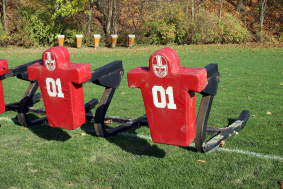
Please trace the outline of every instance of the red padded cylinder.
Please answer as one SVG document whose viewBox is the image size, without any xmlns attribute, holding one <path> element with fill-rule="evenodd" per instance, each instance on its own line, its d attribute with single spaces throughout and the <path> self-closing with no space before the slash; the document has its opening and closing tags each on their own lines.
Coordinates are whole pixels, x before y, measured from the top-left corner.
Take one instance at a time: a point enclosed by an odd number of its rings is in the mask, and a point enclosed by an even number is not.
<svg viewBox="0 0 283 189">
<path fill-rule="evenodd" d="M 2 83 L 2 79 L 0 79 L 0 114 L 4 112 L 5 112 L 5 106 L 4 95 Z M 3 59 L 0 59 L 0 76 L 4 75 L 5 74 L 9 71 L 8 67 L 7 60 Z"/>
</svg>

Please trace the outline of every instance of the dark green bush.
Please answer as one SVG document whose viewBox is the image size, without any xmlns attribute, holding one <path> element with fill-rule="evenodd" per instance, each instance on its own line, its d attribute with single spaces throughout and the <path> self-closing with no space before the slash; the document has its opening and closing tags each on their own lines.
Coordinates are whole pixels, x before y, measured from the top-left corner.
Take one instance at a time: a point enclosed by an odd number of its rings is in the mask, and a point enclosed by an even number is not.
<svg viewBox="0 0 283 189">
<path fill-rule="evenodd" d="M 188 39 L 188 25 L 187 21 L 186 16 L 180 4 L 175 4 L 174 7 L 163 7 L 164 11 L 163 10 L 164 14 L 155 16 L 158 18 L 151 21 L 145 23 L 145 28 L 146 32 L 144 32 L 148 35 L 151 44 L 164 44 L 173 43 L 182 44 L 186 44 Z"/>
<path fill-rule="evenodd" d="M 217 15 L 211 12 L 206 11 L 202 11 L 196 15 L 194 20 L 187 18 L 185 14 L 179 11 L 180 12 L 169 12 L 169 14 L 165 15 L 160 19 L 145 23 L 147 34 L 151 44 L 166 44 L 170 43 L 185 44 L 198 44 L 221 43 L 239 43 L 250 40 L 250 36 L 248 30 L 242 27 L 241 22 L 230 14 L 226 14 L 222 17 L 222 21 L 219 23 Z"/>
<path fill-rule="evenodd" d="M 190 22 L 189 33 L 191 43 L 205 43 L 203 44 L 212 43 L 239 43 L 250 40 L 249 34 L 246 28 L 242 27 L 241 22 L 230 14 L 225 14 L 219 24 L 218 16 L 211 12 L 206 11 L 202 11 L 201 13 L 196 15 L 195 20 Z"/>
<path fill-rule="evenodd" d="M 7 44 L 10 39 L 10 38 L 6 33 L 3 28 L 2 24 L 0 22 L 0 46 L 6 46 Z"/>
<path fill-rule="evenodd" d="M 224 15 L 222 20 L 219 24 L 219 31 L 221 39 L 221 43 L 239 43 L 243 42 L 251 40 L 250 39 L 250 35 L 247 29 L 243 27 L 241 23 L 237 18 L 232 15 L 227 13 L 227 14 Z"/>
</svg>

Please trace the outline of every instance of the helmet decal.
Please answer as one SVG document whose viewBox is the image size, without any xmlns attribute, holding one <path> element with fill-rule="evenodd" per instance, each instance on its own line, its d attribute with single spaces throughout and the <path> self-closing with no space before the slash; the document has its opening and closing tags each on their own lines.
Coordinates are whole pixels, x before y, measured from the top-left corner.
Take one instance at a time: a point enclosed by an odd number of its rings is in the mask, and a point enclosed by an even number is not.
<svg viewBox="0 0 283 189">
<path fill-rule="evenodd" d="M 49 71 L 53 71 L 56 67 L 55 57 L 53 53 L 51 52 L 46 52 L 44 55 L 44 63 L 46 66 L 46 67 Z"/>
<path fill-rule="evenodd" d="M 152 64 L 153 70 L 156 76 L 161 78 L 166 76 L 168 72 L 168 68 L 167 61 L 164 57 L 160 55 L 156 55 L 152 60 Z"/>
</svg>

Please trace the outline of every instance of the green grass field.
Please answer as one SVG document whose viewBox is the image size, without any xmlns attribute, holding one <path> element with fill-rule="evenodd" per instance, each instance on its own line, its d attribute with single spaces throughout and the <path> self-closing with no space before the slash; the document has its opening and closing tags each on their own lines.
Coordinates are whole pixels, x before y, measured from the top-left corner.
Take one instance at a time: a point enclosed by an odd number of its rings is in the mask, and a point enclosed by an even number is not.
<svg viewBox="0 0 283 189">
<path fill-rule="evenodd" d="M 16 118 L 16 112 L 9 111 L 0 115 L 0 188 L 148 188 L 280 188 L 280 183 L 283 179 L 283 77 L 283 47 L 260 47 L 229 45 L 209 45 L 205 46 L 169 46 L 178 52 L 182 67 L 204 67 L 210 63 L 219 63 L 220 81 L 218 92 L 214 100 L 207 126 L 225 127 L 238 117 L 242 110 L 249 110 L 251 116 L 245 127 L 236 135 L 227 141 L 223 147 L 216 151 L 207 154 L 197 153 L 193 147 L 184 148 L 161 144 L 156 144 L 151 141 L 148 127 L 136 128 L 119 135 L 108 138 L 96 137 L 93 131 L 93 122 L 88 122 L 80 128 L 72 131 L 53 128 L 46 125 L 40 125 L 28 128 L 19 125 Z M 125 73 L 136 67 L 147 66 L 150 55 L 164 46 L 143 46 L 130 48 L 118 47 L 114 49 L 108 48 L 101 48 L 97 49 L 87 48 L 78 49 L 68 48 L 73 63 L 89 63 L 92 70 L 115 60 L 122 60 Z M 145 114 L 141 93 L 139 89 L 129 89 L 127 85 L 127 79 L 125 75 L 110 104 L 108 115 L 136 118 Z M 42 52 L 48 48 L 30 49 L 11 48 L 5 49 L 0 49 L 0 59 L 7 59 L 10 68 L 41 58 Z M 3 85 L 6 104 L 19 101 L 30 83 L 14 78 L 3 79 Z M 95 97 L 100 99 L 104 88 L 91 84 L 84 84 L 85 102 Z M 196 96 L 197 112 L 201 95 Z M 42 101 L 35 106 L 43 107 Z M 39 116 L 30 114 L 31 117 Z"/>
</svg>

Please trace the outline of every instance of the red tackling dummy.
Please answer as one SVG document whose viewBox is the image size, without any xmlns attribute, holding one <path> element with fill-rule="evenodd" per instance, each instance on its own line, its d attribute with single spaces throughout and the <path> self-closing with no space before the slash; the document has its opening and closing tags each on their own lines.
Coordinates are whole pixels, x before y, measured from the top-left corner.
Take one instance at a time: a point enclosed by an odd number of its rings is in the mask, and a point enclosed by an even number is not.
<svg viewBox="0 0 283 189">
<path fill-rule="evenodd" d="M 5 108 L 4 95 L 2 83 L 2 79 L 0 79 L 0 114 L 4 112 L 5 112 Z M 5 74 L 9 71 L 8 67 L 7 60 L 3 59 L 0 59 L 0 76 L 1 76 Z"/>
<path fill-rule="evenodd" d="M 56 127 L 73 130 L 85 123 L 85 116 L 84 99 L 82 83 L 91 78 L 90 64 L 79 64 L 71 63 L 68 50 L 64 46 L 60 46 L 47 49 L 42 56 L 43 63 L 37 63 L 27 67 L 29 80 L 37 80 L 39 84 L 44 104 L 49 125 L 53 127 Z"/>
<path fill-rule="evenodd" d="M 195 92 L 200 92 L 208 85 L 206 68 L 189 68 L 181 67 L 178 55 L 172 48 L 164 48 L 156 51 L 149 59 L 149 67 L 140 67 L 132 69 L 127 75 L 129 88 L 140 88 L 142 93 L 149 126 L 153 142 L 182 146 L 187 146 L 195 139 L 196 133 L 195 122 L 196 118 L 195 107 Z"/>
</svg>

